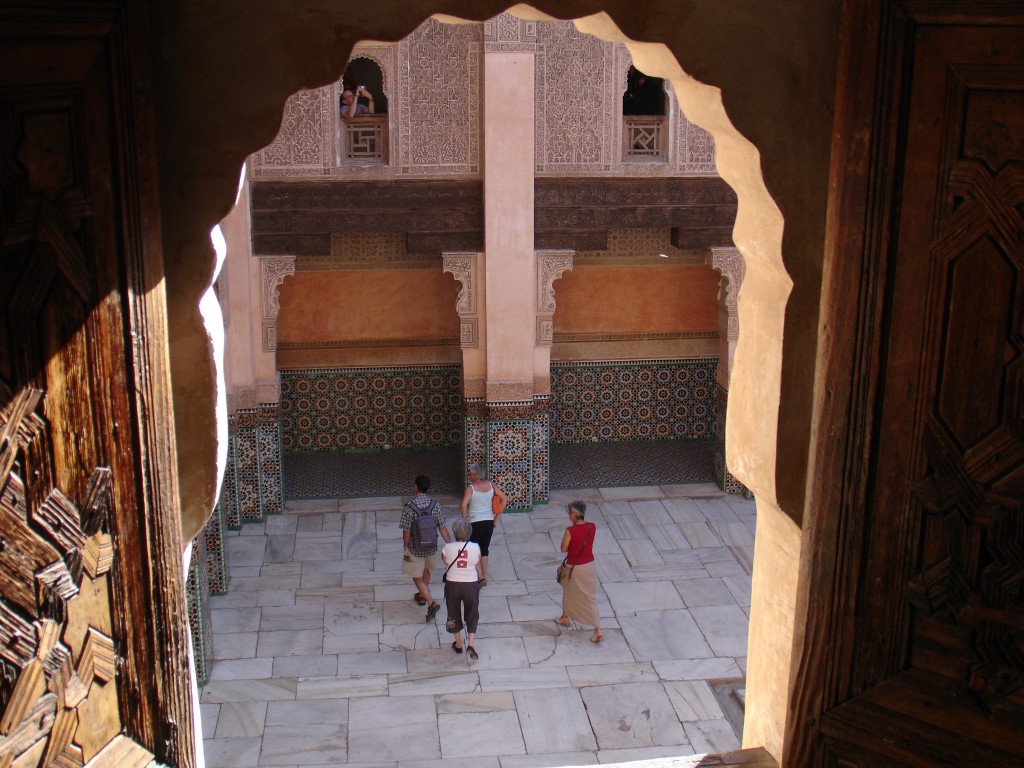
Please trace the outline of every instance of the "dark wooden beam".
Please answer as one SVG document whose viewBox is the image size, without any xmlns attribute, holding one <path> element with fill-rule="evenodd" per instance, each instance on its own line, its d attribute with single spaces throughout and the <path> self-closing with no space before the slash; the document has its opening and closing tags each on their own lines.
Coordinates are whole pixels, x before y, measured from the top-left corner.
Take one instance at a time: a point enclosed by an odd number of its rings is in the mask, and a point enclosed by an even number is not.
<svg viewBox="0 0 1024 768">
<path fill-rule="evenodd" d="M 376 181 L 372 182 L 305 181 L 299 182 L 261 181 L 253 182 L 251 210 L 255 254 L 315 255 L 329 253 L 331 233 L 354 230 L 406 232 L 409 251 L 417 253 L 483 249 L 484 212 L 483 185 L 479 180 Z M 542 178 L 535 181 L 535 245 L 539 249 L 603 250 L 607 247 L 607 231 L 612 228 L 673 228 L 673 244 L 679 247 L 698 248 L 729 245 L 736 211 L 736 196 L 723 180 L 712 178 L 629 179 L 627 178 Z"/>
</svg>

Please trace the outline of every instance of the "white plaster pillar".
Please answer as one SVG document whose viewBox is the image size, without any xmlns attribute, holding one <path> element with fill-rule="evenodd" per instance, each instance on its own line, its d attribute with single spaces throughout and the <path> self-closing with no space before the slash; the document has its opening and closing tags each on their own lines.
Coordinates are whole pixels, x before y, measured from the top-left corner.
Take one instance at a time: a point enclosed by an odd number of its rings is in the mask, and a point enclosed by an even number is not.
<svg viewBox="0 0 1024 768">
<path fill-rule="evenodd" d="M 484 187 L 485 263 L 484 267 L 487 377 L 486 398 L 487 402 L 527 402 L 533 399 L 535 329 L 533 316 L 535 276 L 534 241 L 534 89 L 535 53 L 531 50 L 503 50 L 499 43 L 496 50 L 485 44 L 484 63 Z"/>
</svg>

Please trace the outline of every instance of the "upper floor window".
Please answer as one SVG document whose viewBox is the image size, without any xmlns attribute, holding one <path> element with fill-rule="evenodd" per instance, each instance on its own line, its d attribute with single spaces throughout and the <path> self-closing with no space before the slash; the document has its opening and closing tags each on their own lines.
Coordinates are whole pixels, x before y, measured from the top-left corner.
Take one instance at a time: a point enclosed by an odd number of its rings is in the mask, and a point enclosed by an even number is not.
<svg viewBox="0 0 1024 768">
<path fill-rule="evenodd" d="M 383 75 L 377 63 L 367 58 L 357 57 L 349 62 L 342 80 L 339 103 L 339 114 L 341 118 L 341 158 L 343 164 L 386 164 L 388 160 L 388 100 L 383 88 Z"/>
<path fill-rule="evenodd" d="M 663 78 L 651 77 L 631 66 L 627 76 L 627 89 L 623 96 L 623 159 L 639 161 L 664 161 L 666 157 L 667 134 L 666 97 Z"/>
</svg>

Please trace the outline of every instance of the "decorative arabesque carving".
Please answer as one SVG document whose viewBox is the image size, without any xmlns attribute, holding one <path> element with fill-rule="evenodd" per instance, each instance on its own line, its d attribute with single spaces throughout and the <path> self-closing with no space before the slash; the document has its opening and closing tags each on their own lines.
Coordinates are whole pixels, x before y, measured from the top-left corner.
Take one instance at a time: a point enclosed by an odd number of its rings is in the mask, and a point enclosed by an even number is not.
<svg viewBox="0 0 1024 768">
<path fill-rule="evenodd" d="M 571 22 L 541 22 L 536 67 L 535 102 L 536 116 L 537 170 L 563 173 L 609 171 L 613 160 L 614 116 L 619 111 L 614 102 L 615 86 L 613 46 L 581 32 Z"/>
<path fill-rule="evenodd" d="M 535 170 L 538 175 L 655 177 L 717 176 L 713 137 L 690 122 L 682 113 L 670 84 L 666 84 L 665 147 L 648 158 L 622 158 L 623 122 L 621 107 L 631 56 L 623 43 L 603 41 L 578 31 L 572 21 L 526 21 L 507 13 L 478 24 L 446 24 L 431 18 L 398 43 L 358 46 L 352 57 L 370 59 L 380 67 L 388 103 L 388 164 L 340 164 L 340 83 L 297 93 L 287 101 L 278 137 L 248 163 L 253 178 L 301 178 L 389 179 L 479 175 L 482 108 L 481 57 L 483 51 L 535 51 Z"/>
<path fill-rule="evenodd" d="M 269 175 L 321 176 L 333 158 L 333 136 L 331 114 L 335 100 L 331 98 L 332 86 L 323 88 L 301 91 L 290 97 L 285 106 L 281 127 L 273 142 L 253 157 L 252 165 L 256 176 Z M 271 169 L 275 169 L 276 173 L 265 173 Z"/>
<path fill-rule="evenodd" d="M 478 282 L 480 253 L 445 253 L 443 257 L 443 271 L 451 274 L 462 286 L 457 298 L 456 310 L 460 318 L 460 346 L 464 349 L 478 348 L 480 344 L 479 333 L 479 310 L 478 303 L 479 287 Z"/>
<path fill-rule="evenodd" d="M 482 24 L 444 24 L 431 17 L 398 45 L 398 64 L 400 76 L 399 99 L 402 107 L 398 122 L 398 154 L 401 174 L 434 175 L 455 174 L 476 175 L 479 169 L 480 139 L 480 53 L 482 42 Z"/>
<path fill-rule="evenodd" d="M 538 37 L 538 22 L 530 20 L 521 19 L 509 13 L 505 12 L 494 18 L 483 22 L 483 39 L 485 52 L 509 51 L 513 52 L 520 51 L 530 52 L 535 51 Z"/>
<path fill-rule="evenodd" d="M 276 319 L 280 311 L 279 294 L 279 289 L 285 278 L 295 273 L 295 256 L 286 256 L 282 257 L 260 257 L 261 293 L 261 320 L 262 352 L 274 352 L 277 346 L 276 327 Z"/>
<path fill-rule="evenodd" d="M 724 308 L 728 317 L 728 340 L 734 340 L 738 338 L 739 330 L 737 307 L 737 298 L 745 273 L 745 262 L 739 251 L 733 248 L 713 248 L 707 258 L 707 264 L 720 272 L 723 277 L 718 296 L 720 307 Z"/>
<path fill-rule="evenodd" d="M 536 255 L 537 263 L 537 287 L 536 344 L 543 346 L 551 346 L 553 342 L 553 315 L 556 307 L 555 294 L 553 283 L 566 271 L 571 270 L 573 266 L 573 251 L 538 251 Z"/>
</svg>

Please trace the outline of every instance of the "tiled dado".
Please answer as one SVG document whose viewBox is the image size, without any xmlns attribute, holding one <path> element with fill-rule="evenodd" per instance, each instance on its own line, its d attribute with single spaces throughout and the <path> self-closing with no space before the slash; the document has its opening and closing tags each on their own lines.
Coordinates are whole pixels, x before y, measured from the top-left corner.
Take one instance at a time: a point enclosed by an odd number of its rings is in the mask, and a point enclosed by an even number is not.
<svg viewBox="0 0 1024 768">
<path fill-rule="evenodd" d="M 697 438 L 713 437 L 716 427 L 716 388 L 717 358 L 681 361 L 652 361 L 621 363 L 552 363 L 551 368 L 551 441 L 556 443 L 603 442 Z"/>
<path fill-rule="evenodd" d="M 240 522 L 261 521 L 266 515 L 280 513 L 283 509 L 283 497 L 281 461 L 281 441 L 277 405 L 269 404 L 253 409 L 238 409 L 229 422 L 229 431 L 234 460 L 228 467 L 229 472 L 233 470 L 233 488 Z"/>
<path fill-rule="evenodd" d="M 193 542 L 193 547 L 185 586 L 188 617 L 193 648 L 193 655 L 198 683 L 201 687 L 207 680 L 213 657 L 212 644 L 212 626 L 209 583 L 206 566 L 210 554 L 206 547 L 206 537 L 201 533 Z"/>
<path fill-rule="evenodd" d="M 550 478 L 550 452 L 549 448 L 550 414 L 533 406 L 523 406 L 523 414 L 534 411 L 529 418 L 511 418 L 489 420 L 480 415 L 466 415 L 464 422 L 465 464 L 479 463 L 488 468 L 489 475 L 509 497 L 509 509 L 518 510 L 530 509 L 535 503 L 549 500 Z"/>
<path fill-rule="evenodd" d="M 534 436 L 535 422 L 531 418 L 522 420 L 488 421 L 486 427 L 489 477 L 508 497 L 508 509 L 530 509 L 533 505 L 534 467 Z"/>
<path fill-rule="evenodd" d="M 726 467 L 726 419 L 728 399 L 728 391 L 716 382 L 716 391 L 717 401 L 714 464 L 715 482 L 728 493 L 742 494 L 749 496 L 750 492 Z"/>
<path fill-rule="evenodd" d="M 287 452 L 451 446 L 460 444 L 462 427 L 461 369 L 457 366 L 430 366 L 417 368 L 327 369 L 281 372 L 281 425 L 283 450 Z"/>
</svg>

